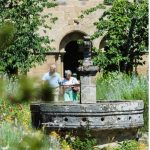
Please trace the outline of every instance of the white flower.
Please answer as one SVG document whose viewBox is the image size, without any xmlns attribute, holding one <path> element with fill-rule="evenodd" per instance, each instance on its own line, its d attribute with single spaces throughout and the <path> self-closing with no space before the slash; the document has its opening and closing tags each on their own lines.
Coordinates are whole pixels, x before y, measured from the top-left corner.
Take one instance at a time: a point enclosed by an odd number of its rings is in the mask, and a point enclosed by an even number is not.
<svg viewBox="0 0 150 150">
<path fill-rule="evenodd" d="M 75 140 L 75 137 L 72 137 L 70 138 L 72 142 L 73 141 Z"/>
<path fill-rule="evenodd" d="M 9 145 L 5 146 L 7 147 L 2 147 L 2 149 L 0 150 L 8 150 L 9 149 Z"/>
</svg>

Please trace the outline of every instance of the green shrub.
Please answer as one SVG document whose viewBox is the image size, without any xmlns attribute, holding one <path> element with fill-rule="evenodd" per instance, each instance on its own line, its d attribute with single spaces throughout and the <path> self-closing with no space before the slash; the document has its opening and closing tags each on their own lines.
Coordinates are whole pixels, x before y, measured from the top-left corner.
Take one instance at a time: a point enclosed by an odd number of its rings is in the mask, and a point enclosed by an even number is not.
<svg viewBox="0 0 150 150">
<path fill-rule="evenodd" d="M 140 150 L 139 145 L 137 141 L 132 140 L 130 141 L 124 141 L 119 147 L 112 149 L 115 150 Z"/>
<path fill-rule="evenodd" d="M 23 136 L 21 141 L 15 145 L 14 146 L 16 150 L 28 150 L 26 149 L 33 150 L 48 150 L 50 149 L 50 145 L 49 138 L 45 135 L 39 131 L 35 131 L 37 132 L 29 133 L 28 134 Z"/>
<path fill-rule="evenodd" d="M 84 133 L 85 133 L 84 137 L 80 138 L 82 137 L 76 136 L 72 136 L 74 135 L 69 136 L 66 140 L 72 148 L 74 150 L 93 150 L 93 149 L 96 144 L 96 139 L 91 136 L 90 130 L 88 127 L 86 128 Z"/>
<path fill-rule="evenodd" d="M 52 88 L 52 86 L 51 88 L 47 82 L 44 84 L 42 84 L 39 90 L 39 96 L 38 94 L 39 99 L 43 100 L 41 101 L 49 102 L 54 100 L 54 93 L 53 95 L 54 92 Z"/>
<path fill-rule="evenodd" d="M 107 5 L 112 5 L 114 1 L 115 0 L 104 0 L 104 4 Z"/>
</svg>

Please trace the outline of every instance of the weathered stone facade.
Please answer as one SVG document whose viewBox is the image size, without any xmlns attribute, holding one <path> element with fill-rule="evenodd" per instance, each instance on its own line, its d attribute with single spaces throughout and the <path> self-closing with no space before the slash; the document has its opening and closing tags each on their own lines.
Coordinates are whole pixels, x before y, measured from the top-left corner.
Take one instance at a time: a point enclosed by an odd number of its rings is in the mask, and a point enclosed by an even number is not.
<svg viewBox="0 0 150 150">
<path fill-rule="evenodd" d="M 31 69 L 28 74 L 32 76 L 37 76 L 41 77 L 44 73 L 48 71 L 50 62 L 51 63 L 56 63 L 57 65 L 57 71 L 63 76 L 64 69 L 70 69 L 71 64 L 73 68 L 72 72 L 74 72 L 75 68 L 78 67 L 78 59 L 82 59 L 82 56 L 78 58 L 78 55 L 82 55 L 83 51 L 82 47 L 77 48 L 77 44 L 73 42 L 76 41 L 86 35 L 90 35 L 94 33 L 95 29 L 93 23 L 103 14 L 104 10 L 102 9 L 92 13 L 83 19 L 79 19 L 78 16 L 81 15 L 81 11 L 85 10 L 94 6 L 100 3 L 103 3 L 103 0 L 56 0 L 59 4 L 57 7 L 49 9 L 45 9 L 44 13 L 46 14 L 51 13 L 55 16 L 59 18 L 58 19 L 54 25 L 53 25 L 51 30 L 47 31 L 47 35 L 52 39 L 55 41 L 50 44 L 56 50 L 47 54 L 46 60 L 43 64 Z M 97 48 L 102 46 L 104 41 L 102 40 L 103 38 L 102 37 L 93 41 L 93 46 L 97 47 Z M 147 64 L 143 71 L 141 72 L 147 73 L 147 68 L 148 70 Z M 41 28 L 39 32 L 43 35 L 44 33 Z M 47 20 L 48 25 L 51 22 Z M 72 43 L 73 47 L 68 43 Z M 70 63 L 70 67 L 66 65 Z M 111 6 L 106 6 L 107 8 L 106 9 L 110 7 Z M 77 55 L 74 58 L 73 55 Z M 73 49 L 69 51 L 68 49 Z M 146 60 L 147 62 L 147 57 Z"/>
</svg>

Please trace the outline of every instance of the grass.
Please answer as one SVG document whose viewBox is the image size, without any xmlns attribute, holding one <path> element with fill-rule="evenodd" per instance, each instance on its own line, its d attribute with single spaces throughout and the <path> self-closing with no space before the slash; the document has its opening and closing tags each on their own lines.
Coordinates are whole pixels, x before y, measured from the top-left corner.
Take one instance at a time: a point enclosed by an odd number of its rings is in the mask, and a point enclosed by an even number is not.
<svg viewBox="0 0 150 150">
<path fill-rule="evenodd" d="M 136 141 L 134 140 L 128 140 L 126 141 L 125 141 L 121 143 L 120 144 L 120 145 L 113 148 L 112 148 L 108 146 L 109 147 L 104 150 L 146 150 L 147 146 L 146 145 L 142 145 Z"/>
<path fill-rule="evenodd" d="M 147 77 L 143 76 L 139 76 L 133 75 L 130 76 L 122 73 L 114 72 L 115 73 L 110 73 L 103 77 L 102 76 L 98 76 L 97 79 L 97 99 L 100 100 L 143 100 L 144 102 L 144 126 L 142 129 L 142 131 L 148 131 L 148 81 Z"/>
<path fill-rule="evenodd" d="M 50 146 L 51 148 L 51 142 L 50 144 L 48 136 L 44 135 L 41 131 L 36 131 L 32 129 L 33 130 L 28 131 L 24 129 L 24 128 L 20 126 L 21 127 L 16 126 L 13 124 L 7 122 L 3 122 L 0 126 L 0 149 L 11 150 L 27 150 L 25 149 L 32 150 L 49 150 Z M 55 144 L 54 142 L 53 145 Z"/>
<path fill-rule="evenodd" d="M 6 147 L 14 145 L 16 142 L 16 141 L 20 141 L 20 140 L 22 136 L 23 132 L 22 128 L 18 128 L 13 126 L 9 123 L 5 122 L 3 122 L 0 127 L 0 150 L 2 147 Z"/>
</svg>

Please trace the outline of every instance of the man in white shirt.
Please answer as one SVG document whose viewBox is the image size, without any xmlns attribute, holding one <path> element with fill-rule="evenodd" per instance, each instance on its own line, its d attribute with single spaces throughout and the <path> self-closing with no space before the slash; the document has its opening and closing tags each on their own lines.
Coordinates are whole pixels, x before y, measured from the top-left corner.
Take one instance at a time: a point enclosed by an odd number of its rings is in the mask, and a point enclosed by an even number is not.
<svg viewBox="0 0 150 150">
<path fill-rule="evenodd" d="M 53 64 L 51 65 L 50 66 L 50 71 L 44 74 L 44 76 L 42 78 L 43 81 L 47 81 L 52 88 L 54 88 L 54 102 L 58 102 L 59 100 L 60 87 L 61 81 L 62 83 L 61 79 L 60 74 L 56 72 L 56 66 L 57 65 Z"/>
</svg>

